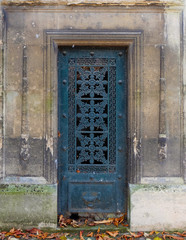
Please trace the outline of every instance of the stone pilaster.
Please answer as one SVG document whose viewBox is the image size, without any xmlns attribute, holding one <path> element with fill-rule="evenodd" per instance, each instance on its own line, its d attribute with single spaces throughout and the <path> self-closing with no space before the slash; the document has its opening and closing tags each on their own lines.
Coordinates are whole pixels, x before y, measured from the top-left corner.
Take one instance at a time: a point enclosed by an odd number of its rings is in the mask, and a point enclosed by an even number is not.
<svg viewBox="0 0 186 240">
<path fill-rule="evenodd" d="M 184 142 L 183 140 L 184 148 L 184 159 L 183 163 L 184 173 L 184 179 L 186 183 L 186 3 L 184 0 L 184 5 L 183 22 L 183 45 L 184 49 L 183 56 L 183 103 L 184 105 L 183 110 L 183 114 L 184 132 Z"/>
<path fill-rule="evenodd" d="M 1 0 L 0 3 L 0 179 L 3 175 L 3 164 L 2 149 L 3 143 L 2 145 L 3 139 L 3 12 L 1 6 Z"/>
</svg>

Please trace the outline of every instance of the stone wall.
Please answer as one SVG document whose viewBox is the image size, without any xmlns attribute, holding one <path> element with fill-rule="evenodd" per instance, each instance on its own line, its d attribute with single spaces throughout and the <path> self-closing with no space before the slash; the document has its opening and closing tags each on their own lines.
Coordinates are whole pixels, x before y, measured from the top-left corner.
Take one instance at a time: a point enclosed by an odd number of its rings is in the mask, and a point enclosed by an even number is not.
<svg viewBox="0 0 186 240">
<path fill-rule="evenodd" d="M 185 108 L 183 104 L 185 100 L 185 59 L 185 15 L 183 1 L 179 0 L 157 1 L 124 1 L 120 0 L 114 1 L 59 1 L 45 0 L 37 1 L 3 0 L 2 5 L 3 11 L 0 16 L 0 44 L 1 48 L 0 97 L 0 150 L 0 184 L 15 184 L 22 189 L 22 184 L 27 187 L 31 184 L 44 186 L 52 183 L 54 189 L 47 204 L 54 202 L 52 210 L 52 217 L 48 223 L 57 223 L 57 191 L 55 185 L 57 181 L 57 69 L 56 57 L 58 46 L 68 45 L 89 44 L 95 45 L 99 42 L 115 45 L 128 46 L 129 52 L 128 86 L 129 90 L 128 96 L 129 152 L 128 163 L 130 190 L 130 220 L 131 228 L 137 230 L 148 230 L 152 227 L 160 231 L 162 225 L 166 229 L 172 229 L 174 222 L 162 222 L 160 218 L 158 223 L 154 221 L 156 215 L 148 215 L 153 204 L 146 208 L 141 208 L 146 199 L 157 193 L 155 200 L 159 193 L 147 187 L 156 184 L 160 187 L 166 185 L 172 186 L 171 190 L 162 191 L 162 199 L 160 209 L 165 207 L 167 199 L 175 200 L 172 191 L 179 185 L 180 198 L 175 201 L 183 203 L 185 196 L 186 166 L 184 149 L 185 144 L 184 119 Z M 135 183 L 146 185 L 141 185 L 142 190 L 132 192 Z M 182 218 L 178 227 L 184 229 L 186 223 Z M 139 224 L 139 213 L 144 219 L 144 227 Z M 178 218 L 181 211 L 185 211 L 186 205 L 182 205 L 178 212 Z M 26 201 L 24 195 L 19 194 L 19 201 Z M 42 209 L 41 202 L 41 219 L 46 216 Z M 137 203 L 140 196 L 142 205 Z M 40 194 L 40 201 L 45 198 Z M 26 216 L 24 210 L 21 216 Z M 25 202 L 25 209 L 29 208 Z M 33 202 L 38 198 L 33 197 Z M 179 203 L 174 205 L 179 208 Z M 169 213 L 167 208 L 165 214 Z M 39 219 L 38 224 L 43 221 Z"/>
<path fill-rule="evenodd" d="M 51 48 L 44 34 L 47 29 L 53 29 L 57 31 L 73 31 L 80 32 L 90 28 L 94 31 L 114 31 L 141 31 L 141 41 L 139 49 L 141 61 L 138 65 L 140 69 L 140 80 L 136 95 L 136 101 L 140 101 L 139 110 L 138 136 L 135 137 L 137 130 L 133 130 L 129 137 L 134 142 L 138 142 L 138 148 L 141 164 L 136 174 L 140 175 L 139 181 L 151 181 L 151 177 L 158 181 L 159 177 L 167 177 L 183 179 L 182 157 L 181 104 L 182 100 L 181 95 L 182 89 L 181 78 L 181 55 L 182 51 L 181 38 L 181 21 L 182 15 L 180 10 L 175 10 L 153 7 L 144 12 L 142 7 L 140 10 L 127 9 L 123 7 L 121 13 L 117 13 L 117 8 L 113 8 L 107 13 L 107 7 L 96 8 L 92 7 L 87 8 L 87 14 L 84 7 L 78 7 L 78 13 L 70 7 L 62 7 L 57 12 L 56 8 L 50 7 L 46 12 L 45 7 L 38 7 L 37 11 L 33 12 L 31 7 L 21 8 L 17 11 L 8 6 L 5 10 L 6 25 L 5 61 L 5 80 L 4 91 L 5 95 L 4 108 L 5 112 L 4 131 L 5 137 L 4 141 L 5 173 L 6 177 L 17 175 L 21 177 L 27 176 L 34 177 L 43 177 L 47 181 L 55 183 L 56 170 L 55 163 L 57 153 L 53 143 L 56 138 L 57 114 L 56 78 L 52 77 L 48 80 L 45 71 L 49 74 L 55 74 L 50 65 L 44 66 L 45 61 L 53 61 L 45 56 L 44 47 Z M 165 159 L 161 160 L 159 152 L 162 150 L 158 139 L 160 135 L 166 136 Z M 161 85 L 160 78 L 165 78 L 166 84 L 164 91 L 160 91 Z M 160 97 L 165 96 L 159 109 Z M 163 69 L 159 66 L 163 63 Z M 161 54 L 162 45 L 164 49 Z M 46 120 L 46 116 L 51 119 Z"/>
</svg>

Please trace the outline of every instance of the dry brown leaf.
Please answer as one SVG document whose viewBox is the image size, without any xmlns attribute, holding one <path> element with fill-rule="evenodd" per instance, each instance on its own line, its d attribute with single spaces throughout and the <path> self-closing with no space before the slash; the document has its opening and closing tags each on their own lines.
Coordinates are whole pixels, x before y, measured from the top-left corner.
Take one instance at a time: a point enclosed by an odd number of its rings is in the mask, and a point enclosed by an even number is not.
<svg viewBox="0 0 186 240">
<path fill-rule="evenodd" d="M 181 233 L 179 232 L 173 232 L 176 234 L 183 237 L 186 237 L 186 232 Z"/>
<path fill-rule="evenodd" d="M 129 231 L 132 237 L 138 238 L 143 236 L 145 234 L 142 232 L 140 232 L 137 234 L 130 231 Z"/>
<path fill-rule="evenodd" d="M 123 234 L 120 238 L 123 239 L 121 238 L 127 239 L 131 237 L 131 236 L 127 234 Z"/>
<path fill-rule="evenodd" d="M 42 231 L 41 230 L 36 228 L 33 228 L 29 230 L 25 230 L 28 232 L 32 234 L 37 234 L 38 235 L 42 233 Z"/>
<path fill-rule="evenodd" d="M 121 225 L 125 227 L 126 227 L 130 226 L 126 223 L 123 223 L 122 221 Z"/>
<path fill-rule="evenodd" d="M 119 231 L 111 231 L 113 232 L 110 231 L 106 231 L 107 234 L 112 237 L 116 237 L 119 233 Z"/>
<path fill-rule="evenodd" d="M 89 225 L 87 226 L 95 226 L 97 225 L 93 222 L 91 222 L 87 224 Z"/>
<path fill-rule="evenodd" d="M 48 235 L 48 233 L 46 232 L 44 232 L 41 237 L 43 239 L 49 238 L 47 237 Z"/>
<path fill-rule="evenodd" d="M 149 236 L 153 235 L 155 232 L 156 231 L 151 231 L 149 234 Z"/>
<path fill-rule="evenodd" d="M 96 235 L 96 240 L 103 240 L 103 239 L 99 234 L 97 237 Z"/>
<path fill-rule="evenodd" d="M 105 236 L 104 235 L 103 240 L 112 240 L 114 239 L 107 236 Z"/>
<path fill-rule="evenodd" d="M 15 232 L 15 228 L 13 228 L 8 232 L 13 233 Z"/>
<path fill-rule="evenodd" d="M 178 240 L 184 240 L 184 238 L 183 237 L 179 237 L 167 234 L 164 235 L 166 239 L 166 237 L 171 238 Z"/>
<path fill-rule="evenodd" d="M 89 232 L 87 235 L 87 237 L 93 237 L 94 232 L 93 234 L 93 232 Z"/>
<path fill-rule="evenodd" d="M 102 224 L 111 223 L 113 221 L 111 220 L 103 220 L 101 221 L 94 221 L 95 224 Z"/>
<path fill-rule="evenodd" d="M 70 225 L 73 227 L 79 227 L 78 222 L 74 220 L 72 220 Z"/>
<path fill-rule="evenodd" d="M 80 231 L 80 240 L 85 240 L 83 236 L 83 231 Z"/>
<path fill-rule="evenodd" d="M 53 233 L 47 237 L 49 239 L 56 238 L 57 234 L 58 233 Z"/>
<path fill-rule="evenodd" d="M 65 219 L 65 223 L 68 225 L 70 225 L 73 221 L 74 223 L 74 220 L 70 219 Z M 75 221 L 75 222 L 76 222 L 77 221 Z"/>
<path fill-rule="evenodd" d="M 60 215 L 59 220 L 60 227 L 66 227 L 67 225 L 65 219 L 63 215 Z"/>
</svg>

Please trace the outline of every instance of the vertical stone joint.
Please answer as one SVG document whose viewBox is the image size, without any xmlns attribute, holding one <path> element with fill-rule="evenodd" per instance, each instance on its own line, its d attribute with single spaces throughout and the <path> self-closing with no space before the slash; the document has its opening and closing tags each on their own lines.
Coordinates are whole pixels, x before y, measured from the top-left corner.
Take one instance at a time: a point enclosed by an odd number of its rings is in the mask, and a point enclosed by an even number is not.
<svg viewBox="0 0 186 240">
<path fill-rule="evenodd" d="M 20 156 L 21 160 L 26 161 L 28 161 L 30 156 L 29 151 L 29 137 L 28 118 L 28 87 L 27 68 L 27 50 L 26 46 L 23 46 L 23 54 L 22 77 L 22 110 L 21 115 L 22 113 L 21 124 L 21 143 Z"/>
<path fill-rule="evenodd" d="M 167 156 L 167 141 L 166 122 L 166 88 L 165 69 L 164 65 L 165 59 L 165 47 L 166 46 L 162 45 L 160 47 L 160 74 L 159 91 L 160 89 L 159 96 L 159 132 L 158 143 L 159 147 L 158 149 L 159 155 L 159 159 L 162 160 L 166 160 Z"/>
</svg>

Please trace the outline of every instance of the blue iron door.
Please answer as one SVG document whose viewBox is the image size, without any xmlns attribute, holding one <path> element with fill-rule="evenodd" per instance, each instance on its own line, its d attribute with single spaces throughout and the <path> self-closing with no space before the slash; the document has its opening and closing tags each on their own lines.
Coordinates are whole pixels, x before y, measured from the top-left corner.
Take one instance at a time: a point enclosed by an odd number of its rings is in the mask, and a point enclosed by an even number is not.
<svg viewBox="0 0 186 240">
<path fill-rule="evenodd" d="M 126 154 L 127 108 L 126 56 L 126 48 L 86 48 L 59 48 L 58 59 L 58 163 L 58 213 L 66 215 L 73 213 L 85 212 L 92 213 L 100 212 L 105 213 L 116 213 L 125 212 L 126 208 L 126 180 L 127 158 Z"/>
</svg>

